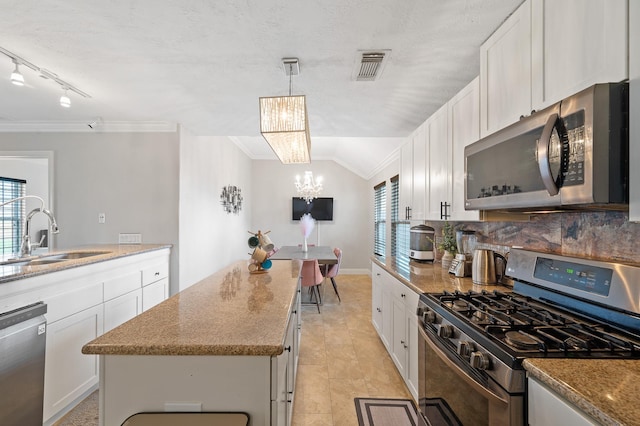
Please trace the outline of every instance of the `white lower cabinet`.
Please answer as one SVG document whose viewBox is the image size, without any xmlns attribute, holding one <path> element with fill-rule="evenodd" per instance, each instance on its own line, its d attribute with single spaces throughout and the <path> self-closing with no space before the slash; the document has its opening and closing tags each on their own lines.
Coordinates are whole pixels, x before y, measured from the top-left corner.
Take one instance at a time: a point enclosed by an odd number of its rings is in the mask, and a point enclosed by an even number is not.
<svg viewBox="0 0 640 426">
<path fill-rule="evenodd" d="M 145 299 L 149 307 L 167 298 L 169 248 L 117 258 L 5 283 L 0 286 L 0 311 L 6 311 L 40 301 L 47 303 L 47 336 L 45 362 L 45 380 L 43 417 L 45 425 L 50 425 L 72 408 L 89 392 L 97 387 L 99 379 L 99 358 L 95 355 L 85 355 L 80 352 L 85 344 L 141 313 Z M 149 269 L 160 272 L 150 284 L 143 286 L 142 276 Z"/>
<path fill-rule="evenodd" d="M 418 396 L 417 388 L 418 372 L 418 333 L 416 311 L 418 303 L 419 294 L 414 291 L 391 275 L 378 265 L 373 262 L 372 267 L 372 298 L 377 300 L 372 303 L 372 322 L 411 394 L 417 402 Z M 380 323 L 382 327 L 377 327 L 375 323 Z"/>
<path fill-rule="evenodd" d="M 44 416 L 45 421 L 75 401 L 80 396 L 97 384 L 99 379 L 99 372 L 98 357 L 83 355 L 80 350 L 83 345 L 102 334 L 103 326 L 103 305 L 97 305 L 47 325 L 47 335 L 45 369 Z"/>
<path fill-rule="evenodd" d="M 589 417 L 572 404 L 550 389 L 535 379 L 529 377 L 527 381 L 528 391 L 528 422 L 529 426 L 564 426 L 568 425 L 575 426 L 590 426 L 600 424 Z"/>
<path fill-rule="evenodd" d="M 283 426 L 287 426 L 291 425 L 292 414 L 299 350 L 300 314 L 300 294 L 298 290 L 290 316 L 286 334 L 283 353 L 276 357 L 272 358 L 271 425 Z"/>
<path fill-rule="evenodd" d="M 104 305 L 104 331 L 105 333 L 133 318 L 142 312 L 142 289 L 138 289 L 125 294 L 105 302 Z"/>
</svg>

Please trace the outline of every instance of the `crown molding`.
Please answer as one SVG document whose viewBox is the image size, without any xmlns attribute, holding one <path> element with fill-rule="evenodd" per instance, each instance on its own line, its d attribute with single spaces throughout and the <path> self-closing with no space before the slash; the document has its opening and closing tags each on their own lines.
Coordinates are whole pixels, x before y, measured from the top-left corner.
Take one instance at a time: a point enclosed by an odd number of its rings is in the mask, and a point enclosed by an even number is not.
<svg viewBox="0 0 640 426">
<path fill-rule="evenodd" d="M 66 122 L 56 121 L 0 121 L 0 132 L 83 132 L 87 133 L 132 132 L 177 132 L 177 123 L 173 122 L 157 121 L 101 121 L 97 123 L 90 121 L 70 121 Z"/>
</svg>

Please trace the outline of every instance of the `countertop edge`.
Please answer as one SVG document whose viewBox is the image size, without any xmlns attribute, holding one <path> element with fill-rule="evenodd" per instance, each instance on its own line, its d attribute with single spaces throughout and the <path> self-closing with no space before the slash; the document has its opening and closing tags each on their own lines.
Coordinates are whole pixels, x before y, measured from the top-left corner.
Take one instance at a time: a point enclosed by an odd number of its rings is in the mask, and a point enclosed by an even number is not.
<svg viewBox="0 0 640 426">
<path fill-rule="evenodd" d="M 524 359 L 523 365 L 526 370 L 528 375 L 537 379 L 544 384 L 571 403 L 590 417 L 603 425 L 620 425 L 625 423 L 615 419 L 603 411 L 603 409 L 590 402 L 590 398 L 561 380 L 554 377 L 542 368 L 533 364 L 528 359 Z"/>
</svg>

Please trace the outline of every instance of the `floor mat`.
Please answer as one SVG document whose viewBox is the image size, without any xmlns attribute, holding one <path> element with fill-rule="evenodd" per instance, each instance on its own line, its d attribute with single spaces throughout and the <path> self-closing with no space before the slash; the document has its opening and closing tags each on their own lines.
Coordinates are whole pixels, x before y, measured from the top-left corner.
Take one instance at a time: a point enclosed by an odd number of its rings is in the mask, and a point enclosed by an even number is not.
<svg viewBox="0 0 640 426">
<path fill-rule="evenodd" d="M 355 398 L 355 402 L 358 421 L 360 426 L 418 426 L 418 415 L 413 400 L 403 399 L 365 398 Z"/>
</svg>

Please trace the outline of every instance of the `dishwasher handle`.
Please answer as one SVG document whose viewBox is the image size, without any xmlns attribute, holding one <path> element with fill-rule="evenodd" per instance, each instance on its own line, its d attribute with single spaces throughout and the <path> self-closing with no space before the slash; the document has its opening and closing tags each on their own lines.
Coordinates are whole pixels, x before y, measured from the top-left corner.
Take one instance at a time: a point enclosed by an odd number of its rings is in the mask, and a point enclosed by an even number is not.
<svg viewBox="0 0 640 426">
<path fill-rule="evenodd" d="M 38 302 L 0 314 L 0 330 L 4 329 L 42 315 L 47 312 L 47 305 L 43 302 Z"/>
</svg>

